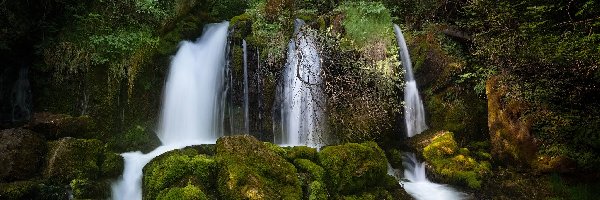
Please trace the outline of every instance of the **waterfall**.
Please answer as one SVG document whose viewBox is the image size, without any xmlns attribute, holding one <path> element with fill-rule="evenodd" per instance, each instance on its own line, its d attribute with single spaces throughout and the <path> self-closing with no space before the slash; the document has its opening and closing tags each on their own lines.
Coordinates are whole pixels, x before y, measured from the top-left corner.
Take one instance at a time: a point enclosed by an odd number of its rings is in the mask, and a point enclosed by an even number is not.
<svg viewBox="0 0 600 200">
<path fill-rule="evenodd" d="M 244 91 L 243 89 L 244 95 L 244 128 L 245 134 L 249 134 L 249 111 L 248 86 L 247 57 L 247 47 L 245 39 L 244 39 L 242 44 L 243 48 L 243 67 L 244 67 L 243 71 L 244 75 L 243 80 L 243 85 Z"/>
<path fill-rule="evenodd" d="M 421 200 L 435 200 L 442 199 L 449 200 L 460 199 L 464 199 L 467 197 L 466 194 L 457 191 L 449 186 L 440 184 L 434 183 L 428 180 L 425 173 L 425 163 L 418 161 L 414 153 L 407 153 L 403 155 L 404 177 L 405 181 L 401 181 L 405 191 L 416 199 Z"/>
<path fill-rule="evenodd" d="M 295 38 L 290 41 L 288 47 L 287 62 L 282 75 L 282 88 L 277 92 L 280 100 L 281 136 L 280 141 L 275 141 L 281 145 L 292 146 L 304 145 L 314 147 L 319 147 L 325 144 L 323 134 L 324 97 L 320 85 L 322 81 L 321 76 L 321 67 L 317 47 L 312 36 L 303 32 L 301 29 L 304 24 L 302 20 L 297 19 L 295 22 Z"/>
<path fill-rule="evenodd" d="M 425 122 L 425 114 L 423 104 L 420 98 L 415 79 L 412 70 L 412 66 L 408 49 L 405 42 L 404 37 L 398 25 L 394 24 L 394 29 L 400 50 L 400 56 L 404 67 L 406 71 L 405 76 L 405 84 L 404 94 L 405 110 L 404 114 L 407 132 L 407 136 L 410 137 L 420 133 L 428 128 Z"/>
<path fill-rule="evenodd" d="M 123 153 L 125 168 L 122 178 L 112 185 L 112 198 L 118 200 L 137 200 L 142 199 L 141 183 L 143 167 L 155 157 L 165 152 L 191 145 L 213 143 L 222 135 L 223 112 L 222 108 L 224 97 L 224 75 L 226 62 L 225 57 L 229 22 L 207 25 L 201 38 L 194 42 L 185 41 L 181 43 L 178 51 L 172 60 L 165 88 L 163 107 L 161 117 L 159 135 L 162 145 L 148 154 L 143 154 L 139 151 Z"/>
</svg>

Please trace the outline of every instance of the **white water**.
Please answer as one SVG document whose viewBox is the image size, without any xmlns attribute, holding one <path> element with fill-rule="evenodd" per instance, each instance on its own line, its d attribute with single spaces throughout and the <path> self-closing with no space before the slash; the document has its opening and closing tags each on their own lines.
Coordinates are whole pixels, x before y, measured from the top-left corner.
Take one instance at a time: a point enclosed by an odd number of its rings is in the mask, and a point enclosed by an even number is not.
<svg viewBox="0 0 600 200">
<path fill-rule="evenodd" d="M 319 84 L 322 83 L 320 58 L 313 37 L 309 34 L 303 33 L 301 29 L 304 24 L 302 20 L 297 19 L 295 26 L 295 38 L 290 41 L 288 48 L 287 62 L 283 75 L 283 91 L 280 93 L 282 101 L 281 106 L 281 114 L 282 132 L 281 141 L 277 141 L 283 146 L 302 146 L 319 147 L 325 144 L 324 137 L 322 136 L 323 130 L 324 97 Z"/>
<path fill-rule="evenodd" d="M 248 86 L 247 57 L 247 47 L 245 39 L 244 39 L 242 44 L 243 48 L 243 63 L 244 71 L 243 69 L 244 74 L 243 81 L 244 87 L 243 85 L 244 91 L 244 128 L 245 134 L 249 134 L 249 107 L 248 90 Z"/>
<path fill-rule="evenodd" d="M 434 183 L 428 180 L 425 173 L 425 163 L 417 160 L 414 153 L 408 153 L 403 156 L 404 176 L 404 180 L 401 182 L 406 192 L 416 199 L 421 200 L 447 200 L 464 199 L 466 198 L 466 194 L 457 191 L 449 186 L 440 184 Z"/>
<path fill-rule="evenodd" d="M 159 135 L 162 145 L 148 154 L 144 154 L 138 151 L 134 152 L 123 153 L 125 164 L 124 175 L 112 187 L 112 198 L 116 200 L 142 200 L 142 193 L 141 184 L 143 167 L 155 157 L 170 150 L 182 148 L 191 145 L 213 143 L 222 135 L 222 110 L 224 74 L 228 21 L 223 23 L 207 25 L 202 37 L 195 42 L 185 41 L 181 43 L 178 51 L 172 61 L 169 75 L 166 83 Z"/>
<path fill-rule="evenodd" d="M 408 137 L 411 137 L 422 132 L 428 128 L 425 121 L 425 114 L 423 104 L 420 98 L 419 93 L 415 79 L 412 70 L 412 66 L 407 46 L 403 35 L 399 27 L 394 23 L 394 31 L 395 31 L 399 47 L 401 52 L 400 53 L 402 64 L 406 71 L 405 76 L 406 86 L 405 84 L 404 94 L 405 110 L 404 114 Z"/>
</svg>

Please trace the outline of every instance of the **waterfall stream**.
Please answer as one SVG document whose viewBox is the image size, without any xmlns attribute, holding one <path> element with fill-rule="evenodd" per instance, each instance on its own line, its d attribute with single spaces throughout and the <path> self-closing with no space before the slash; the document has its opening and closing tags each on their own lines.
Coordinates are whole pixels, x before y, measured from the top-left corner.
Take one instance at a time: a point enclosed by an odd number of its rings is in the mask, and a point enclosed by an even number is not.
<svg viewBox="0 0 600 200">
<path fill-rule="evenodd" d="M 413 197 L 419 200 L 435 200 L 442 199 L 447 200 L 462 199 L 467 198 L 465 194 L 457 191 L 451 187 L 431 182 L 427 179 L 425 171 L 425 163 L 418 161 L 414 153 L 406 153 L 403 157 L 404 175 L 401 180 L 390 166 L 388 170 L 388 174 L 395 176 L 400 179 L 405 191 Z M 406 84 L 404 93 L 405 109 L 404 113 L 407 132 L 407 136 L 411 137 L 420 133 L 428 128 L 425 122 L 425 116 L 424 107 L 418 91 L 416 82 L 412 70 L 412 66 L 407 46 L 403 35 L 398 25 L 394 24 L 394 29 L 400 50 L 400 56 L 404 67 L 406 71 L 405 78 Z"/>
<path fill-rule="evenodd" d="M 311 35 L 303 32 L 302 27 L 305 23 L 301 20 L 297 19 L 295 23 L 295 38 L 290 41 L 288 48 L 287 62 L 282 77 L 282 84 L 283 88 L 277 94 L 281 100 L 280 107 L 281 124 L 282 128 L 280 141 L 275 142 L 285 146 L 296 146 L 303 145 L 313 147 L 319 147 L 324 145 L 323 129 L 324 117 L 324 96 L 320 86 L 321 80 L 321 68 L 320 59 L 314 39 Z"/>
<path fill-rule="evenodd" d="M 165 88 L 163 107 L 161 117 L 159 135 L 162 145 L 148 154 L 144 154 L 138 151 L 134 152 L 123 153 L 125 165 L 123 176 L 112 187 L 112 198 L 116 200 L 137 200 L 142 199 L 142 168 L 155 157 L 171 150 L 191 145 L 213 143 L 223 134 L 222 120 L 223 112 L 222 108 L 224 97 L 223 91 L 224 87 L 225 60 L 229 22 L 215 24 L 207 25 L 201 38 L 194 42 L 185 41 L 181 43 L 178 51 L 172 60 Z"/>
<path fill-rule="evenodd" d="M 425 121 L 425 116 L 424 107 L 418 91 L 416 81 L 413 74 L 411 61 L 408 49 L 403 35 L 398 25 L 394 24 L 394 29 L 400 51 L 400 56 L 404 67 L 406 71 L 405 76 L 405 80 L 406 84 L 404 90 L 404 95 L 405 109 L 404 114 L 408 138 L 415 135 L 420 133 L 428 128 Z"/>
</svg>

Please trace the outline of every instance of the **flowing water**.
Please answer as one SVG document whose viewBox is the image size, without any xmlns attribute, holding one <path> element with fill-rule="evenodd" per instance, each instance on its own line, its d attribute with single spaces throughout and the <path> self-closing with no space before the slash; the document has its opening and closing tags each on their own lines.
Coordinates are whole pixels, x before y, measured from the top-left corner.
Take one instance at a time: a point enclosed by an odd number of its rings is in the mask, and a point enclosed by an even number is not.
<svg viewBox="0 0 600 200">
<path fill-rule="evenodd" d="M 431 182 L 427 179 L 425 171 L 425 163 L 417 160 L 414 153 L 408 153 L 403 156 L 404 175 L 401 182 L 406 192 L 418 200 L 446 200 L 465 199 L 466 195 L 448 186 Z M 404 96 L 405 106 L 405 120 L 407 131 L 407 136 L 410 137 L 420 133 L 428 128 L 425 122 L 425 116 L 423 104 L 419 94 L 412 70 L 412 66 L 407 46 L 400 28 L 394 24 L 394 28 L 398 42 L 402 63 L 406 71 L 405 78 L 406 83 Z M 388 170 L 388 174 L 398 176 L 390 166 Z"/>
<path fill-rule="evenodd" d="M 244 71 L 243 69 L 244 75 L 243 79 L 244 95 L 244 128 L 245 134 L 249 134 L 249 112 L 248 85 L 248 72 L 247 67 L 248 69 L 247 58 L 247 47 L 245 39 L 244 39 L 242 44 L 243 48 L 243 63 Z"/>
<path fill-rule="evenodd" d="M 226 60 L 225 60 L 229 22 L 222 23 L 207 25 L 203 34 L 196 42 L 185 41 L 181 43 L 178 51 L 172 60 L 168 77 L 165 88 L 163 107 L 161 117 L 159 135 L 162 145 L 148 154 L 144 154 L 138 151 L 134 152 L 123 153 L 125 168 L 122 178 L 112 185 L 112 198 L 116 200 L 137 200 L 142 199 L 142 193 L 141 184 L 143 167 L 155 157 L 165 152 L 191 145 L 214 143 L 223 133 L 222 127 L 223 111 L 222 107 L 224 98 L 224 75 Z"/>
<path fill-rule="evenodd" d="M 405 110 L 404 114 L 408 138 L 415 135 L 420 133 L 428 128 L 425 122 L 425 114 L 423 104 L 420 98 L 419 93 L 416 82 L 413 75 L 412 66 L 407 46 L 403 35 L 399 27 L 394 24 L 394 30 L 396 34 L 397 39 L 400 50 L 400 56 L 404 67 L 406 71 L 405 76 L 404 100 L 405 106 Z"/>
<path fill-rule="evenodd" d="M 301 20 L 297 19 L 295 25 L 295 38 L 290 41 L 288 48 L 287 62 L 283 74 L 283 89 L 278 94 L 281 101 L 280 113 L 282 130 L 280 141 L 275 141 L 284 146 L 297 146 L 302 145 L 314 147 L 319 147 L 324 145 L 325 139 L 322 134 L 323 133 L 324 97 L 320 85 L 322 81 L 320 59 L 316 45 L 312 36 L 303 32 L 302 27 L 305 23 Z"/>
</svg>

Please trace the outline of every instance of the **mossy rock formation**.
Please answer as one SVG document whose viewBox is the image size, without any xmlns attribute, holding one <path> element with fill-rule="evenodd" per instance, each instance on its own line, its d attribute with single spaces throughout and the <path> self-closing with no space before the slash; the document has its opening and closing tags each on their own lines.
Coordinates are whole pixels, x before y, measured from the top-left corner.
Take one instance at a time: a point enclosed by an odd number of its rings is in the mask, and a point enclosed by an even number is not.
<svg viewBox="0 0 600 200">
<path fill-rule="evenodd" d="M 39 174 L 39 172 L 44 162 L 43 158 L 46 153 L 46 145 L 45 140 L 35 133 L 26 129 L 16 128 L 18 129 L 8 129 L 0 131 L 0 181 L 6 181 L 25 180 L 33 177 Z"/>
<path fill-rule="evenodd" d="M 318 155 L 319 162 L 326 172 L 325 183 L 331 193 L 344 195 L 347 194 L 358 194 L 362 191 L 372 188 L 383 182 L 384 179 L 387 175 L 387 160 L 383 151 L 375 142 L 367 142 L 359 144 L 355 143 L 350 143 L 342 145 L 325 147 Z"/>
<path fill-rule="evenodd" d="M 233 136 L 220 138 L 217 142 L 217 160 L 220 165 L 217 185 L 222 197 L 228 199 L 301 199 L 302 192 L 298 178 L 296 175 L 296 168 L 282 157 L 269 150 L 265 144 L 250 136 Z"/>
<path fill-rule="evenodd" d="M 44 112 L 40 113 L 35 113 L 32 121 L 29 125 L 29 128 L 40 134 L 44 135 L 46 139 L 53 140 L 65 137 L 86 138 L 93 138 L 93 135 L 89 134 L 95 128 L 95 124 L 93 120 L 88 116 L 73 117 L 69 115 L 63 114 L 55 114 Z"/>
<path fill-rule="evenodd" d="M 213 200 L 216 195 L 216 185 L 215 187 L 216 177 L 217 163 L 213 157 L 199 153 L 200 151 L 194 147 L 190 147 L 179 150 L 174 150 L 166 153 L 152 160 L 144 169 L 143 187 L 144 199 L 165 199 L 179 197 L 177 198 L 190 199 L 192 194 L 202 194 L 200 199 L 206 199 L 208 195 Z"/>
</svg>

